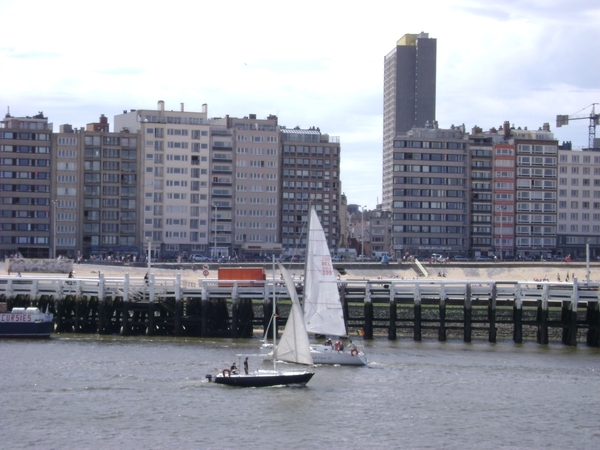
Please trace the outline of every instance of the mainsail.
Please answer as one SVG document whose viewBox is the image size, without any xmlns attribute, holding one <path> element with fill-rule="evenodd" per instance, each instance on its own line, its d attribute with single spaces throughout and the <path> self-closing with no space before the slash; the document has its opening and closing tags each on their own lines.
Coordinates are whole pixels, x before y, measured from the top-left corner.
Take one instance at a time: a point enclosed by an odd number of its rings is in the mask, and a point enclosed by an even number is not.
<svg viewBox="0 0 600 450">
<path fill-rule="evenodd" d="M 292 305 L 287 322 L 281 337 L 276 347 L 274 358 L 280 360 L 294 363 L 312 365 L 313 361 L 310 350 L 310 345 L 301 310 L 297 294 L 294 283 L 286 269 L 278 262 L 279 268 L 283 276 L 284 280 L 292 301 Z"/>
<path fill-rule="evenodd" d="M 342 307 L 339 295 L 337 281 L 325 235 L 315 210 L 311 208 L 305 268 L 304 287 L 304 319 L 307 331 L 313 333 L 334 336 L 347 336 Z"/>
</svg>

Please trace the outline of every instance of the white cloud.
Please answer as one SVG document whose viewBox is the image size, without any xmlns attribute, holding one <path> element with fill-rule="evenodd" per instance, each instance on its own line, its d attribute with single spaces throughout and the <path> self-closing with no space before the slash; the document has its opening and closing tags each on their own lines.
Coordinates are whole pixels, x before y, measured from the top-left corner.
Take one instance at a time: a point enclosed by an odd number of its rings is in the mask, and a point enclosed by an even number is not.
<svg viewBox="0 0 600 450">
<path fill-rule="evenodd" d="M 226 3 L 181 1 L 158 5 L 106 0 L 99 4 L 60 0 L 52 2 L 3 0 L 0 5 L 3 28 L 0 57 L 3 90 L 0 96 L 0 109 L 10 107 L 12 115 L 32 115 L 42 110 L 56 126 L 66 122 L 78 127 L 97 120 L 101 113 L 111 118 L 126 109 L 155 107 L 157 100 L 164 100 L 168 109 L 177 109 L 183 101 L 187 110 L 198 110 L 207 102 L 210 117 L 278 114 L 280 125 L 308 127 L 314 126 L 342 140 L 342 185 L 349 202 L 374 206 L 377 199 L 381 200 L 381 168 L 383 59 L 404 33 L 428 32 L 438 43 L 437 92 L 437 118 L 441 127 L 464 123 L 468 129 L 476 125 L 486 129 L 500 126 L 506 119 L 516 126 L 537 128 L 548 122 L 559 140 L 572 140 L 577 147 L 587 144 L 587 120 L 579 120 L 556 130 L 555 115 L 572 114 L 600 99 L 599 64 L 596 54 L 600 35 L 600 7 L 596 0 L 501 0 L 494 2 L 461 0 L 364 4 L 355 0 L 319 2 L 309 0 L 299 3 L 230 1 Z"/>
</svg>

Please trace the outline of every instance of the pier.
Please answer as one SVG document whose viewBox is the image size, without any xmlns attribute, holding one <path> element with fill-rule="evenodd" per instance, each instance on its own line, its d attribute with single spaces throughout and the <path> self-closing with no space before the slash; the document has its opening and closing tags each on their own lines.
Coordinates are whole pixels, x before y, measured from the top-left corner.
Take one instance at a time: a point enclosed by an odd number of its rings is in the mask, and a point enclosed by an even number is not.
<svg viewBox="0 0 600 450">
<path fill-rule="evenodd" d="M 343 304 L 347 327 L 350 335 L 361 334 L 366 340 L 382 335 L 391 340 L 406 338 L 417 340 L 433 338 L 443 341 L 448 339 L 499 341 L 511 340 L 516 343 L 531 341 L 544 345 L 554 341 L 573 347 L 581 343 L 596 347 L 600 346 L 599 282 L 582 283 L 576 278 L 569 282 L 531 281 L 515 281 L 405 280 L 380 278 L 371 280 L 341 280 L 338 284 Z M 214 279 L 199 279 L 197 283 L 182 282 L 181 275 L 164 279 L 151 275 L 149 279 L 125 275 L 119 278 L 100 275 L 96 278 L 38 277 L 20 278 L 0 275 L 0 302 L 7 303 L 7 308 L 35 306 L 55 313 L 55 333 L 89 333 L 135 335 L 162 335 L 208 337 L 249 338 L 258 330 L 268 329 L 274 291 L 277 299 L 280 326 L 284 324 L 289 310 L 289 295 L 279 281 L 221 281 Z M 297 291 L 302 298 L 302 281 L 296 280 Z"/>
</svg>

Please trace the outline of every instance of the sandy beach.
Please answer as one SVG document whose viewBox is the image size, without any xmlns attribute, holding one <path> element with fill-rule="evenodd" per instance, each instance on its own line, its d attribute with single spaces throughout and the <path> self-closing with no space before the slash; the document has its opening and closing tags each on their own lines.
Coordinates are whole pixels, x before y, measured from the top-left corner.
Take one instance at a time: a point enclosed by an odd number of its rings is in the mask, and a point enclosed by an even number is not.
<svg viewBox="0 0 600 450">
<path fill-rule="evenodd" d="M 574 275 L 581 282 L 586 280 L 587 271 L 585 262 L 560 262 L 516 263 L 473 263 L 423 264 L 429 275 L 426 279 L 471 280 L 494 280 L 535 281 L 546 279 L 553 282 L 559 281 L 571 281 Z M 336 269 L 343 268 L 340 278 L 346 280 L 409 279 L 426 278 L 418 275 L 415 264 L 392 264 L 384 266 L 375 263 L 369 264 L 335 264 Z M 204 277 L 201 265 L 195 264 L 196 270 L 192 270 L 192 264 L 157 265 L 150 268 L 156 278 L 173 278 L 179 273 L 183 282 L 198 284 L 204 278 L 212 279 L 217 278 L 219 264 L 208 263 L 208 276 Z M 144 277 L 149 269 L 139 266 L 83 263 L 73 265 L 73 273 L 75 277 L 88 278 L 96 278 L 101 272 L 106 277 L 123 277 L 126 272 L 132 277 Z M 600 278 L 600 263 L 594 261 L 590 266 L 590 281 L 598 282 Z M 301 277 L 303 269 L 301 263 L 285 267 L 297 278 Z M 50 276 L 65 277 L 64 273 L 56 274 L 26 272 L 21 274 L 22 277 Z M 7 275 L 6 264 L 3 260 L 0 264 L 0 274 Z M 267 279 L 273 278 L 270 264 L 265 269 Z M 222 267 L 236 267 L 235 263 Z M 279 273 L 276 269 L 275 277 L 279 279 Z M 9 275 L 16 276 L 15 272 Z"/>
</svg>

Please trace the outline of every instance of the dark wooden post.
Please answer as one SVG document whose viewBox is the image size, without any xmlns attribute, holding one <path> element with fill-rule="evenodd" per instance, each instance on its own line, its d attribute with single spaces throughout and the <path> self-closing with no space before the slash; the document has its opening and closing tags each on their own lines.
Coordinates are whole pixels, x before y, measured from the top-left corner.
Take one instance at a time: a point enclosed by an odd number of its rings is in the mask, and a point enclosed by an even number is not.
<svg viewBox="0 0 600 450">
<path fill-rule="evenodd" d="M 546 298 L 538 301 L 538 310 L 537 314 L 538 320 L 538 333 L 537 331 L 538 344 L 542 344 L 547 345 L 548 343 L 548 302 Z M 545 286 L 545 287 L 547 291 L 547 286 Z"/>
<path fill-rule="evenodd" d="M 467 282 L 465 290 L 464 316 L 464 342 L 471 342 L 472 336 L 472 291 L 471 284 Z"/>
<path fill-rule="evenodd" d="M 239 332 L 240 312 L 239 296 L 237 286 L 237 282 L 234 282 L 232 293 L 232 307 L 231 330 L 231 338 L 240 338 Z"/>
<path fill-rule="evenodd" d="M 415 284 L 414 299 L 414 328 L 413 335 L 415 341 L 422 341 L 422 310 L 420 290 L 418 282 Z"/>
<path fill-rule="evenodd" d="M 445 288 L 443 284 L 442 285 L 441 292 L 439 302 L 439 321 L 438 338 L 440 342 L 445 342 L 447 337 L 446 334 L 446 297 Z"/>
<path fill-rule="evenodd" d="M 492 285 L 491 297 L 488 306 L 488 316 L 489 324 L 488 341 L 491 343 L 495 343 L 497 339 L 496 318 L 497 288 L 497 284 L 494 282 Z"/>
<path fill-rule="evenodd" d="M 153 336 L 155 333 L 155 304 L 153 300 L 149 302 L 148 307 L 147 326 L 146 330 L 146 334 L 149 336 Z"/>
<path fill-rule="evenodd" d="M 208 283 L 204 279 L 203 284 L 201 302 L 201 337 L 205 337 L 208 336 L 208 320 L 209 310 Z"/>
<path fill-rule="evenodd" d="M 389 340 L 397 340 L 397 303 L 395 297 L 394 287 L 392 283 L 389 287 L 390 291 L 390 319 L 388 335 Z"/>
<path fill-rule="evenodd" d="M 129 305 L 130 303 L 128 299 L 124 299 L 122 306 L 122 319 L 121 334 L 124 335 L 129 335 L 131 330 L 130 326 Z"/>
<path fill-rule="evenodd" d="M 600 347 L 600 319 L 599 306 L 598 302 L 588 302 L 587 306 L 586 317 L 586 322 L 588 326 L 587 336 L 586 337 L 586 342 L 588 346 L 596 347 Z"/>
<path fill-rule="evenodd" d="M 520 298 L 516 298 L 515 303 L 513 307 L 513 341 L 517 344 L 523 344 L 523 303 Z"/>
<path fill-rule="evenodd" d="M 370 289 L 368 281 L 365 285 L 365 293 L 364 304 L 365 320 L 364 339 L 373 340 L 373 320 L 374 316 L 373 311 L 373 305 L 372 300 L 370 294 Z"/>
</svg>

